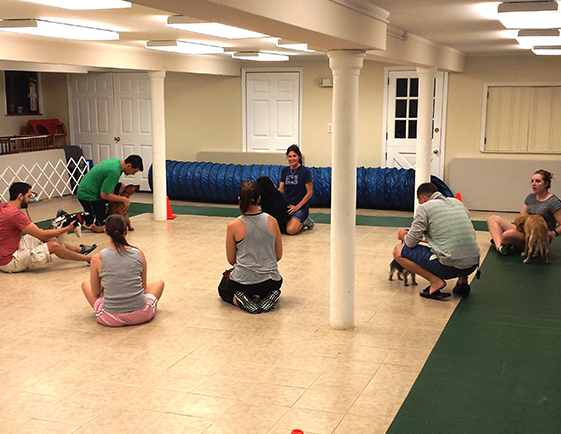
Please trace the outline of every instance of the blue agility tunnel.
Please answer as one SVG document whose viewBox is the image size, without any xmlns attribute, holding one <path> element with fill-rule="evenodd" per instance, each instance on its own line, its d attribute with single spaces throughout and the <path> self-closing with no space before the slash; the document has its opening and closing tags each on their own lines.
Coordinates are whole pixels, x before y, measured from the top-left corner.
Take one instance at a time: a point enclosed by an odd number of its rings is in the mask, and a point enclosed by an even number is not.
<svg viewBox="0 0 561 434">
<path fill-rule="evenodd" d="M 262 176 L 267 176 L 278 186 L 281 169 L 285 166 L 277 165 L 251 165 L 225 164 L 206 162 L 185 162 L 166 160 L 167 193 L 170 199 L 192 201 L 236 204 L 240 186 L 245 181 L 255 181 Z M 415 169 L 379 168 L 358 167 L 357 172 L 357 208 L 400 210 L 413 210 L 415 197 Z M 311 207 L 331 207 L 331 185 L 332 169 L 328 167 L 309 167 L 312 175 L 314 194 L 310 201 Z M 445 196 L 452 197 L 452 192 L 444 182 L 433 175 L 431 180 Z M 152 190 L 152 165 L 149 170 L 149 183 Z"/>
</svg>

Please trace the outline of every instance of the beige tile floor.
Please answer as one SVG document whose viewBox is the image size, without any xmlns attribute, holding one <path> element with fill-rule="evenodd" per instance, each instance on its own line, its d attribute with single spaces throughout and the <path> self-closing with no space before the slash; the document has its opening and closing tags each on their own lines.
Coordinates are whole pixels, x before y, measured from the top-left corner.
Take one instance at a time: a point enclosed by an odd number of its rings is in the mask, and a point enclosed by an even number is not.
<svg viewBox="0 0 561 434">
<path fill-rule="evenodd" d="M 148 258 L 148 275 L 165 279 L 166 286 L 155 321 L 141 326 L 113 329 L 97 325 L 79 286 L 90 270 L 85 265 L 55 259 L 48 267 L 14 275 L 1 274 L 0 339 L 0 433 L 57 433 L 104 434 L 164 433 L 215 434 L 220 433 L 287 434 L 298 427 L 307 434 L 381 434 L 387 430 L 456 305 L 457 296 L 443 302 L 422 299 L 418 293 L 425 283 L 420 277 L 418 286 L 404 287 L 400 281 L 387 281 L 392 249 L 396 242 L 396 228 L 360 227 L 356 228 L 356 250 L 355 329 L 339 332 L 329 327 L 329 225 L 317 224 L 314 230 L 295 237 L 283 237 L 284 256 L 279 265 L 284 280 L 283 293 L 274 312 L 253 316 L 221 301 L 216 290 L 222 271 L 228 267 L 224 249 L 225 228 L 229 218 L 180 215 L 174 221 L 154 222 L 150 213 L 131 218 L 137 231 L 130 233 L 129 242 L 143 250 Z M 73 196 L 30 205 L 29 212 L 35 221 L 52 218 L 58 208 L 79 212 L 80 206 Z M 106 247 L 107 236 L 85 232 L 80 240 L 71 235 L 68 240 Z M 489 238 L 486 233 L 477 232 L 483 255 L 487 252 Z M 408 215 L 412 213 L 361 211 L 372 214 Z M 150 201 L 150 194 L 138 194 L 133 200 Z"/>
</svg>

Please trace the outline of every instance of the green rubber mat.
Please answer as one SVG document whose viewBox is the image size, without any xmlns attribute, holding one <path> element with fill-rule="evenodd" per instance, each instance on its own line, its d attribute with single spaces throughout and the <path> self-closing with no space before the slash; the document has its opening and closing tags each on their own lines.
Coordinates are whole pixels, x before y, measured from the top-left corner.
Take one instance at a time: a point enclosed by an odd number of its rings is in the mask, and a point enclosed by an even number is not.
<svg viewBox="0 0 561 434">
<path fill-rule="evenodd" d="M 181 205 L 171 205 L 173 214 L 214 216 L 223 217 L 229 217 L 236 218 L 239 214 L 239 209 L 230 207 L 220 207 Z M 401 227 L 405 228 L 410 227 L 413 219 L 409 217 L 372 216 L 356 215 L 356 225 L 363 226 L 392 227 Z M 129 217 L 141 214 L 153 212 L 153 205 L 148 203 L 138 203 L 132 202 L 129 208 Z M 330 224 L 330 214 L 326 213 L 311 213 L 310 216 L 316 223 L 325 224 Z M 473 221 L 474 230 L 487 231 L 487 227 L 486 222 L 478 221 Z M 50 224 L 50 220 L 37 223 L 38 227 L 45 228 Z"/>
<path fill-rule="evenodd" d="M 546 265 L 544 259 L 533 257 L 530 264 L 524 264 L 520 255 L 500 256 L 493 250 L 489 252 L 482 266 L 482 279 L 473 281 L 471 295 L 460 302 L 390 428 L 387 434 L 475 434 L 502 434 L 506 433 L 529 434 L 561 433 L 561 292 L 559 285 L 561 278 L 561 240 L 556 240 L 551 247 L 552 265 Z"/>
<path fill-rule="evenodd" d="M 236 208 L 197 206 L 177 205 L 171 205 L 173 214 L 184 214 L 214 216 L 229 217 L 237 217 L 240 211 Z M 369 216 L 357 215 L 356 219 L 357 225 L 364 226 L 393 227 L 410 227 L 413 219 L 409 217 L 373 216 Z M 129 210 L 129 216 L 145 213 L 149 213 L 153 212 L 153 208 L 152 204 L 138 203 L 131 203 Z M 326 213 L 311 213 L 310 216 L 316 223 L 325 224 L 330 224 L 330 214 Z M 486 222 L 478 221 L 473 221 L 475 230 L 488 231 Z"/>
</svg>

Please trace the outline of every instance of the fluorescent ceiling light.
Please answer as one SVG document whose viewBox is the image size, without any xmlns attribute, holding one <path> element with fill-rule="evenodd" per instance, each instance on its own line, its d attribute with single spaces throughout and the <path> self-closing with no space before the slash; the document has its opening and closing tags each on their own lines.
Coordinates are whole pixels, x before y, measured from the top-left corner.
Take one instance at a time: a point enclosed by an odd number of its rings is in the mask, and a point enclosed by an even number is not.
<svg viewBox="0 0 561 434">
<path fill-rule="evenodd" d="M 132 3 L 128 1 L 114 0 L 23 0 L 25 1 L 43 5 L 67 9 L 70 10 L 88 10 L 109 9 L 130 8 L 132 7 Z"/>
<path fill-rule="evenodd" d="M 244 60 L 259 61 L 288 61 L 290 56 L 271 53 L 252 51 L 239 51 L 232 53 L 232 57 L 236 59 Z"/>
<path fill-rule="evenodd" d="M 552 46 L 561 45 L 561 34 L 559 29 L 533 29 L 531 30 L 520 30 L 516 38 L 520 45 L 526 48 L 531 48 L 535 46 Z"/>
<path fill-rule="evenodd" d="M 290 41 L 283 39 L 279 39 L 276 43 L 276 47 L 292 50 L 306 52 L 310 52 L 312 53 L 316 51 L 312 50 L 311 50 L 307 48 L 307 44 L 305 43 L 298 43 Z"/>
<path fill-rule="evenodd" d="M 533 52 L 537 55 L 557 55 L 557 56 L 561 55 L 561 45 L 557 46 L 536 46 L 532 48 L 532 52 Z"/>
<path fill-rule="evenodd" d="M 36 19 L 12 19 L 8 20 L 0 20 L 0 31 L 4 31 L 18 33 L 75 40 L 119 40 L 119 34 L 114 31 L 99 29 L 76 25 Z"/>
<path fill-rule="evenodd" d="M 529 1 L 525 2 L 509 2 L 501 3 L 498 8 L 498 19 L 506 28 L 515 29 L 536 29 L 557 28 L 561 28 L 561 15 L 559 12 L 559 7 L 557 1 Z"/>
<path fill-rule="evenodd" d="M 200 22 L 189 17 L 179 16 L 169 16 L 165 26 L 196 33 L 227 39 L 244 39 L 270 37 L 268 35 L 251 31 L 218 23 Z"/>
<path fill-rule="evenodd" d="M 149 49 L 184 54 L 196 55 L 211 54 L 220 54 L 224 53 L 224 49 L 221 47 L 202 44 L 179 40 L 162 40 L 160 41 L 147 41 L 145 47 Z"/>
</svg>

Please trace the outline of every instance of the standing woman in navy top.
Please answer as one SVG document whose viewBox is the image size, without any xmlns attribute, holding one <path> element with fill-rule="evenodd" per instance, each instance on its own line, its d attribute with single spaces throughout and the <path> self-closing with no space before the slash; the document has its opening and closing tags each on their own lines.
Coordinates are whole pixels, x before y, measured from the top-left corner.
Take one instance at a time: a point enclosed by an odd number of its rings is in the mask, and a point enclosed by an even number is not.
<svg viewBox="0 0 561 434">
<path fill-rule="evenodd" d="M 309 216 L 309 201 L 313 194 L 313 187 L 312 178 L 310 170 L 302 165 L 302 155 L 298 145 L 291 145 L 286 151 L 289 167 L 284 167 L 281 171 L 279 190 L 285 197 L 289 204 L 288 208 L 288 212 L 291 218 L 287 224 L 286 229 L 287 234 L 292 235 L 298 234 L 303 229 L 311 230 L 314 226 L 314 222 Z"/>
</svg>

